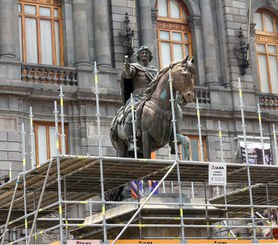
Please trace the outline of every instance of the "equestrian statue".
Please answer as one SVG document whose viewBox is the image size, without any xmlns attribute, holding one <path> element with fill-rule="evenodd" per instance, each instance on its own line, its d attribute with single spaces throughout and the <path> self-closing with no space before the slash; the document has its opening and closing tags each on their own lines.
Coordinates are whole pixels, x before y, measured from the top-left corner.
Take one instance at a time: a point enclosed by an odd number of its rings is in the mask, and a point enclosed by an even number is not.
<svg viewBox="0 0 278 245">
<path fill-rule="evenodd" d="M 189 139 L 179 133 L 179 120 L 181 120 L 182 114 L 180 106 L 192 102 L 194 98 L 194 81 L 195 67 L 193 63 L 193 59 L 189 60 L 188 56 L 182 60 L 173 62 L 168 65 L 157 72 L 156 68 L 148 64 L 152 59 L 152 53 L 147 46 L 142 46 L 137 52 L 136 56 L 138 63 L 129 63 L 126 56 L 122 77 L 124 104 L 118 111 L 112 121 L 110 135 L 112 144 L 116 150 L 118 157 L 133 157 L 134 152 L 134 148 L 132 124 L 132 109 L 130 94 L 133 93 L 133 101 L 135 110 L 136 128 L 137 150 L 139 157 L 147 158 L 151 158 L 151 152 L 155 151 L 169 143 L 173 150 L 173 141 L 174 137 L 173 132 L 169 78 L 171 78 L 173 92 L 175 100 L 174 104 L 177 122 L 177 135 L 178 143 L 184 147 L 186 152 L 186 160 L 188 160 L 188 155 Z"/>
</svg>

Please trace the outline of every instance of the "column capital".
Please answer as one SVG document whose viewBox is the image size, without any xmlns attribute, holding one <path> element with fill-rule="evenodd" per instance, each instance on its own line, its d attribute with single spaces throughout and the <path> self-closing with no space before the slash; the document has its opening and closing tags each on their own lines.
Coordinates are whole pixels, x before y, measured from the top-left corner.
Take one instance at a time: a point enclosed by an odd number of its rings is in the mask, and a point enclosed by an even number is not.
<svg viewBox="0 0 278 245">
<path fill-rule="evenodd" d="M 193 16 L 189 18 L 189 24 L 190 28 L 201 29 L 202 25 L 201 21 L 201 17 L 199 16 Z"/>
<path fill-rule="evenodd" d="M 73 0 L 60 0 L 61 4 L 66 4 L 64 3 L 72 4 L 73 2 Z"/>
<path fill-rule="evenodd" d="M 256 29 L 255 28 L 256 24 L 254 23 L 250 23 L 250 36 L 254 37 L 255 35 Z"/>
<path fill-rule="evenodd" d="M 152 9 L 151 11 L 151 15 L 152 23 L 156 23 L 157 19 L 157 12 L 159 12 L 155 9 Z"/>
<path fill-rule="evenodd" d="M 266 0 L 267 5 L 272 5 L 272 3 L 276 0 Z"/>
</svg>

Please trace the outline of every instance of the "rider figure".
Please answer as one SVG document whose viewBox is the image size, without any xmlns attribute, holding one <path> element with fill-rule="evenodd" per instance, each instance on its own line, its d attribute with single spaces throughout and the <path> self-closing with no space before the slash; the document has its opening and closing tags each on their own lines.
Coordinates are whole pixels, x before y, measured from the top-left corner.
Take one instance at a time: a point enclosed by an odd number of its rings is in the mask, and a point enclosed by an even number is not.
<svg viewBox="0 0 278 245">
<path fill-rule="evenodd" d="M 132 92 L 133 96 L 134 103 L 138 102 L 140 98 L 144 91 L 155 76 L 158 70 L 153 66 L 149 65 L 153 57 L 153 54 L 147 46 L 141 46 L 138 50 L 136 55 L 137 63 L 129 63 L 126 56 L 125 59 L 124 67 L 122 76 L 124 84 L 123 85 L 123 90 L 124 101 L 126 108 L 130 108 L 130 95 Z M 133 137 L 132 135 L 131 114 L 127 120 L 128 125 L 126 128 L 126 134 L 129 135 L 128 140 L 128 151 L 134 151 Z"/>
</svg>

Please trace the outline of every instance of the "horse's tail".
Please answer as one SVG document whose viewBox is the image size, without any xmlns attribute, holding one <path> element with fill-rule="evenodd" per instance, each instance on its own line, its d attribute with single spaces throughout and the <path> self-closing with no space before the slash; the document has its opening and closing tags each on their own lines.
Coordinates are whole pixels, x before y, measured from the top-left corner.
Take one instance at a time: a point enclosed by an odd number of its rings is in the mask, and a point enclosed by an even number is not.
<svg viewBox="0 0 278 245">
<path fill-rule="evenodd" d="M 110 133 L 111 139 L 114 139 L 112 140 L 117 141 L 118 139 L 117 125 L 118 125 L 119 116 L 121 113 L 123 109 L 123 107 L 121 107 L 117 112 L 113 119 L 111 123 Z"/>
<path fill-rule="evenodd" d="M 116 114 L 111 123 L 110 133 L 110 136 L 112 140 L 116 141 L 118 140 L 117 125 L 117 116 Z"/>
</svg>

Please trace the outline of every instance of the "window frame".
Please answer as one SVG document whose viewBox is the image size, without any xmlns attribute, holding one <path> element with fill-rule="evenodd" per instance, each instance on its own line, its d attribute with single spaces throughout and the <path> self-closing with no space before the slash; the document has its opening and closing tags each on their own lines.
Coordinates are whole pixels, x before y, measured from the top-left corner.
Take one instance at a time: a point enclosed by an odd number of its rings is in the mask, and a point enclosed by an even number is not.
<svg viewBox="0 0 278 245">
<path fill-rule="evenodd" d="M 194 161 L 192 159 L 192 146 L 191 141 L 193 140 L 197 140 L 198 149 L 197 147 L 198 155 L 198 161 L 201 161 L 200 143 L 200 139 L 199 136 L 186 135 L 188 136 L 186 137 L 188 137 L 190 141 L 189 152 L 189 157 L 190 161 Z M 206 137 L 204 136 L 202 136 L 203 153 L 203 157 L 204 161 L 208 161 L 207 146 Z"/>
<path fill-rule="evenodd" d="M 157 38 L 157 42 L 159 62 L 159 67 L 162 68 L 162 56 L 161 43 L 169 43 L 170 51 L 170 62 L 174 61 L 174 50 L 173 45 L 176 44 L 181 44 L 182 48 L 183 56 L 188 55 L 192 56 L 193 52 L 192 47 L 192 36 L 187 18 L 183 19 L 183 11 L 185 12 L 186 16 L 189 16 L 189 12 L 187 6 L 182 1 L 178 1 L 179 5 L 179 11 L 181 18 L 174 18 L 170 17 L 170 1 L 172 0 L 165 0 L 167 3 L 167 17 L 162 17 L 158 15 L 157 16 L 156 26 Z M 173 33 L 174 32 L 183 34 L 182 35 L 182 41 L 177 41 L 172 39 Z M 160 38 L 160 33 L 161 31 L 165 31 L 169 32 L 169 40 L 163 39 Z M 184 41 L 184 37 L 186 33 L 188 36 L 188 41 Z M 156 8 L 158 12 L 158 0 L 156 3 Z M 188 46 L 188 49 L 189 53 L 187 54 L 186 51 L 186 46 Z"/>
<path fill-rule="evenodd" d="M 38 149 L 39 141 L 39 136 L 38 132 L 39 126 L 45 126 L 46 128 L 46 139 L 47 155 L 47 159 L 49 159 L 51 158 L 50 153 L 50 133 L 49 128 L 51 127 L 55 127 L 55 123 L 54 122 L 34 121 L 33 124 L 34 131 L 35 145 L 35 155 L 36 165 L 38 166 L 43 163 L 40 163 L 39 160 L 39 147 Z M 68 133 L 68 125 L 66 124 L 64 125 L 65 143 L 65 148 L 66 154 L 68 151 L 68 138 L 69 140 Z M 59 148 L 60 152 L 62 152 L 62 148 L 61 143 L 62 140 L 61 129 L 62 128 L 60 123 L 58 123 L 59 144 Z"/>
<path fill-rule="evenodd" d="M 271 77 L 270 64 L 269 57 L 276 57 L 276 61 L 278 66 L 278 34 L 277 29 L 278 21 L 278 17 L 273 13 L 268 10 L 264 9 L 260 9 L 255 12 L 261 14 L 261 18 L 263 30 L 256 30 L 255 37 L 255 41 L 256 57 L 258 73 L 258 82 L 260 90 L 261 91 L 263 91 L 264 86 L 267 86 L 267 88 L 269 92 L 267 93 L 273 93 Z M 261 77 L 260 64 L 259 57 L 261 56 L 265 56 L 266 60 L 267 72 L 267 81 L 262 81 Z M 272 17 L 274 32 L 267 32 L 266 30 L 265 15 L 266 14 Z M 274 53 L 269 52 L 268 47 L 270 45 L 276 46 L 276 54 Z M 258 45 L 264 45 L 265 47 L 265 51 L 259 51 L 258 49 Z"/>
<path fill-rule="evenodd" d="M 37 40 L 37 58 L 38 62 L 36 64 L 48 65 L 50 64 L 42 64 L 41 35 L 40 20 L 47 20 L 51 22 L 51 33 L 52 55 L 52 64 L 50 65 L 56 66 L 64 66 L 64 56 L 63 35 L 62 12 L 62 6 L 58 2 L 58 0 L 19 0 L 17 4 L 21 6 L 21 12 L 18 11 L 18 15 L 21 20 L 21 30 L 22 62 L 27 63 L 26 37 L 25 19 L 27 18 L 36 20 Z M 57 51 L 56 43 L 55 34 L 56 36 L 55 29 L 55 22 L 58 22 L 59 26 L 59 46 L 60 60 L 61 61 L 57 62 L 57 56 L 56 49 Z M 34 6 L 36 9 L 36 15 L 30 14 L 26 14 L 24 8 L 25 5 Z M 50 17 L 40 15 L 40 7 L 50 8 Z M 54 11 L 56 8 L 58 11 L 58 17 L 54 17 Z"/>
</svg>

